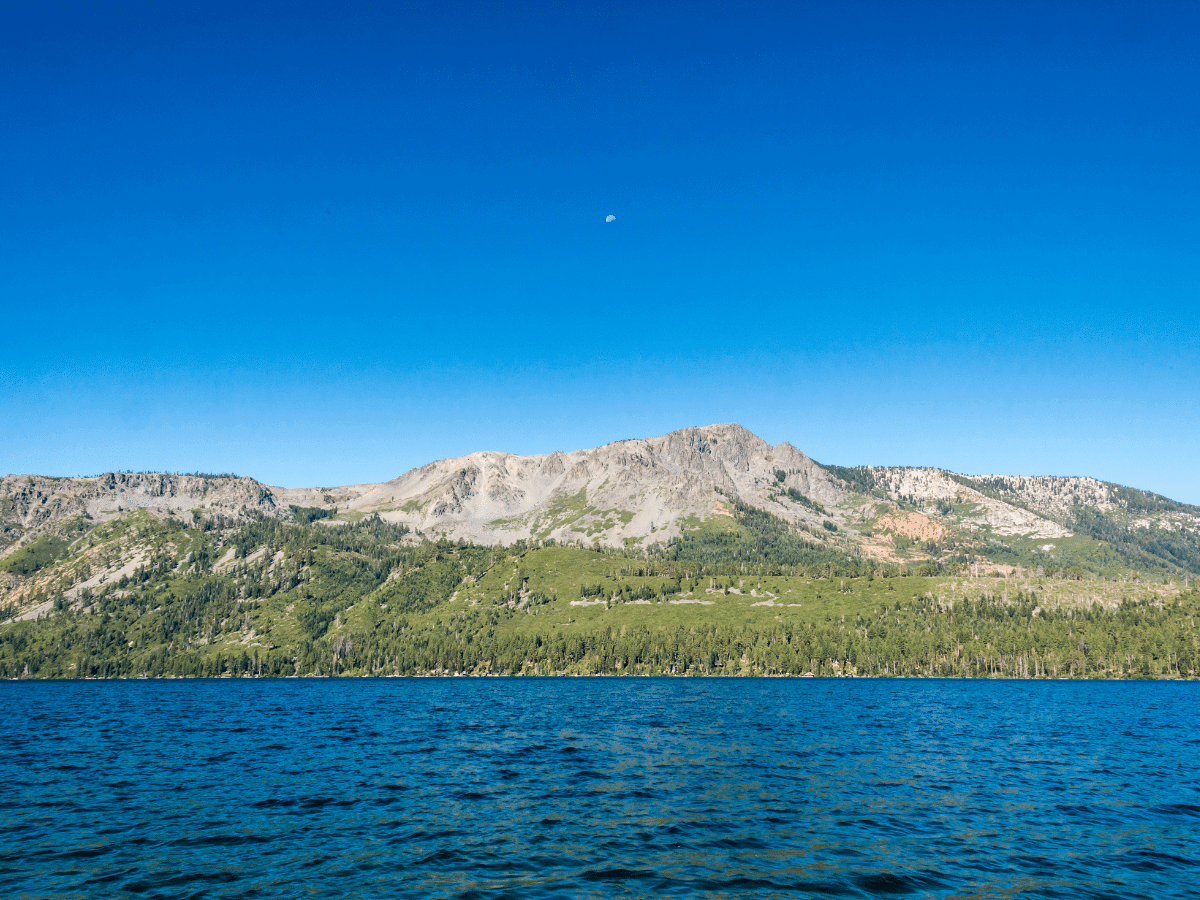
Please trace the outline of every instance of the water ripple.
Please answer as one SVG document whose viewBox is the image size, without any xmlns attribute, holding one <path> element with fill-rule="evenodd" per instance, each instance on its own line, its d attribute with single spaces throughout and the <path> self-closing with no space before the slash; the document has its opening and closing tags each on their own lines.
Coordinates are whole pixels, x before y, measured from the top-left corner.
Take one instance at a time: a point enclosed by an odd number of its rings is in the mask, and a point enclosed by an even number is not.
<svg viewBox="0 0 1200 900">
<path fill-rule="evenodd" d="M 432 897 L 436 898 L 781 897 L 1196 897 L 1200 867 L 1200 685 L 1173 683 L 741 680 L 420 680 L 0 683 L 0 896 L 23 898 Z"/>
</svg>

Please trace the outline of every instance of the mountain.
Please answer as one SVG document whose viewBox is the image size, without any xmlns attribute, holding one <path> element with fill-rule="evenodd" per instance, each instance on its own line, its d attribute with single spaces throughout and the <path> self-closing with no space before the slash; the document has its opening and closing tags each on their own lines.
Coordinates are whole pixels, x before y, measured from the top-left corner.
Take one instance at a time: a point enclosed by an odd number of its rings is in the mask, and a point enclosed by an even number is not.
<svg viewBox="0 0 1200 900">
<path fill-rule="evenodd" d="M 788 443 L 772 446 L 739 426 L 726 423 L 540 457 L 483 452 L 428 464 L 381 484 L 287 489 L 232 475 L 115 472 L 86 479 L 13 474 L 0 479 L 0 678 L 387 674 L 782 674 L 989 677 L 1195 677 L 1199 675 L 1200 509 L 1158 495 L 1084 477 L 966 476 L 936 468 L 820 465 Z"/>
<path fill-rule="evenodd" d="M 488 451 L 431 463 L 382 484 L 306 490 L 270 489 L 283 503 L 301 505 L 337 505 L 340 514 L 351 517 L 370 514 L 420 530 L 481 543 L 511 542 L 519 539 L 595 543 L 608 547 L 663 542 L 679 535 L 686 522 L 728 515 L 728 503 L 734 499 L 765 509 L 789 522 L 822 525 L 813 505 L 787 498 L 787 488 L 819 503 L 835 505 L 849 495 L 849 487 L 787 442 L 773 447 L 736 423 L 684 429 L 656 438 L 620 441 L 597 448 L 526 457 Z"/>
<path fill-rule="evenodd" d="M 524 541 L 658 551 L 691 534 L 738 527 L 737 509 L 756 508 L 815 546 L 841 549 L 881 564 L 989 567 L 1009 571 L 1024 567 L 1073 574 L 1134 570 L 1200 573 L 1200 509 L 1146 492 L 1082 477 L 965 476 L 934 468 L 820 465 L 787 442 L 773 446 L 735 423 L 682 429 L 660 437 L 619 441 L 596 448 L 529 456 L 484 451 L 430 463 L 384 483 L 295 489 L 264 485 L 251 478 L 221 475 L 116 472 L 88 479 L 9 474 L 0 480 L 0 567 L 12 573 L 35 564 L 4 561 L 40 539 L 74 540 L 96 525 L 140 512 L 188 524 L 211 520 L 227 527 L 261 519 L 320 519 L 330 525 L 374 516 L 422 534 L 488 545 Z"/>
<path fill-rule="evenodd" d="M 111 520 L 142 508 L 159 516 L 191 514 L 192 509 L 241 521 L 264 515 L 277 516 L 290 512 L 286 507 L 281 511 L 270 488 L 250 478 L 222 475 L 186 475 L 114 472 L 95 477 L 53 477 L 33 475 L 7 475 L 0 479 L 0 558 L 38 537 L 66 527 L 82 531 L 90 524 Z"/>
</svg>

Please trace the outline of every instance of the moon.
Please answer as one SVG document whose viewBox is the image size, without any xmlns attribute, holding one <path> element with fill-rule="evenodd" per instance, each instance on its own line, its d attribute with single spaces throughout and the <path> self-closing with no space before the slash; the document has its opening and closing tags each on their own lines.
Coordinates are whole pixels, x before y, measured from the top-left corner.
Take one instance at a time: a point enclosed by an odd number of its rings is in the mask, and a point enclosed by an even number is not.
<svg viewBox="0 0 1200 900">
<path fill-rule="evenodd" d="M 606 217 L 605 222 L 608 223 L 614 222 L 616 218 L 615 215 L 610 214 Z"/>
</svg>

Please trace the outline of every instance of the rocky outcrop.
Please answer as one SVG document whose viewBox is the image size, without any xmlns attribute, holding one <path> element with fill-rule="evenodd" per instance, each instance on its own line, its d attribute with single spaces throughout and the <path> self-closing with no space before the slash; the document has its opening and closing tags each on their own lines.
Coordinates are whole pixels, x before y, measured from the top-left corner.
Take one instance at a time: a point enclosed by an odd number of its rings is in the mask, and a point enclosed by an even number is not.
<svg viewBox="0 0 1200 900">
<path fill-rule="evenodd" d="M 281 510 L 271 489 L 250 478 L 243 477 L 111 472 L 94 478 L 59 478 L 31 475 L 7 475 L 0 480 L 0 552 L 10 551 L 73 520 L 94 523 L 109 520 L 128 512 L 144 509 L 156 515 L 178 514 L 198 510 L 204 515 L 220 514 L 239 522 L 258 516 L 276 516 L 287 512 L 286 504 Z"/>
<path fill-rule="evenodd" d="M 877 487 L 893 500 L 905 500 L 935 506 L 939 500 L 953 507 L 940 512 L 941 518 L 972 530 L 986 530 L 997 535 L 1022 535 L 1035 538 L 1059 538 L 1068 536 L 1071 532 L 1059 522 L 1018 505 L 998 500 L 962 482 L 974 480 L 964 476 L 955 477 L 943 470 L 930 468 L 868 467 Z"/>
<path fill-rule="evenodd" d="M 1120 505 L 1114 501 L 1114 486 L 1089 477 L 1021 476 L 984 475 L 967 477 L 983 489 L 1042 514 L 1057 517 L 1065 516 L 1076 506 L 1089 506 L 1105 511 L 1113 510 Z"/>
</svg>

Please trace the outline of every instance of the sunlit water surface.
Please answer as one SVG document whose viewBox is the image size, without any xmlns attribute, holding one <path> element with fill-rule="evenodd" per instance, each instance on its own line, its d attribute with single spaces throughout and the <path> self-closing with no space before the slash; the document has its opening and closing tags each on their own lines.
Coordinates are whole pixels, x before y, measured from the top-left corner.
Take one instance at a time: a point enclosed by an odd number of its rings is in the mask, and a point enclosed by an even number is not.
<svg viewBox="0 0 1200 900">
<path fill-rule="evenodd" d="M 1200 897 L 1200 683 L 596 679 L 364 680 L 2 683 L 0 693 L 0 896 L 26 898 L 119 897 L 986 897 Z"/>
</svg>

